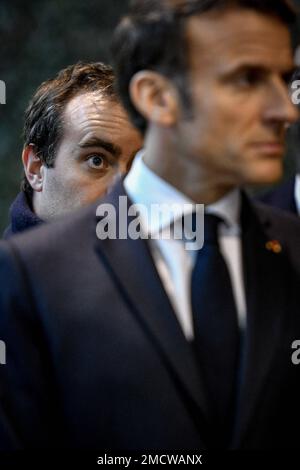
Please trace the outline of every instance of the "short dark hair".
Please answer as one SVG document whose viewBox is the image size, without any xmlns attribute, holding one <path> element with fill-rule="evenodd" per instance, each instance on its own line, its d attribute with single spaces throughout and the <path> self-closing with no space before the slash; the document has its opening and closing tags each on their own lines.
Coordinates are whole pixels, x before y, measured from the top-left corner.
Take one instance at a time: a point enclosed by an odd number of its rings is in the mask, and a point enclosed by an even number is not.
<svg viewBox="0 0 300 470">
<path fill-rule="evenodd" d="M 102 63 L 89 63 L 79 62 L 62 70 L 54 77 L 42 83 L 38 88 L 30 101 L 25 113 L 25 119 L 23 135 L 25 146 L 32 144 L 35 148 L 36 153 L 44 164 L 50 168 L 54 166 L 57 150 L 64 132 L 63 125 L 63 113 L 69 101 L 76 96 L 82 94 L 99 91 L 105 97 L 115 102 L 119 101 L 115 89 L 114 83 L 115 77 L 111 67 Z M 32 189 L 25 175 L 22 182 L 22 190 L 28 194 L 32 194 Z"/>
<path fill-rule="evenodd" d="M 116 75 L 116 83 L 120 97 L 134 124 L 140 131 L 145 132 L 147 125 L 145 118 L 137 111 L 130 98 L 129 85 L 134 74 L 141 70 L 151 70 L 159 72 L 174 80 L 182 97 L 184 103 L 190 102 L 186 85 L 186 78 L 188 69 L 186 49 L 184 24 L 187 17 L 213 10 L 221 11 L 235 7 L 247 8 L 272 15 L 288 26 L 294 22 L 296 17 L 295 9 L 288 0 L 132 0 L 128 15 L 123 18 L 115 31 L 112 44 L 112 58 Z"/>
</svg>

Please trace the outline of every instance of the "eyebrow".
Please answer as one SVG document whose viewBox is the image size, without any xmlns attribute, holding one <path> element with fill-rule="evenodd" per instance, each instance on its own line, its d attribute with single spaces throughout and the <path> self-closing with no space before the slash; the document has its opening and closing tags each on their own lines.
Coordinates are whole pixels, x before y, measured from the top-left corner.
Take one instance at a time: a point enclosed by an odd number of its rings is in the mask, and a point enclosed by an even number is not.
<svg viewBox="0 0 300 470">
<path fill-rule="evenodd" d="M 229 75 L 241 72 L 245 70 L 247 70 L 251 69 L 267 73 L 269 72 L 269 68 L 263 64 L 256 64 L 249 62 L 244 62 L 246 63 L 241 63 L 236 65 L 236 66 L 224 71 L 224 75 Z M 278 71 L 282 77 L 291 78 L 292 78 L 296 71 L 297 71 L 297 67 L 293 65 L 290 67 L 288 67 L 282 70 L 283 71 Z"/>
<path fill-rule="evenodd" d="M 116 158 L 120 157 L 120 156 L 122 152 L 121 148 L 117 145 L 113 144 L 112 142 L 106 141 L 97 137 L 92 137 L 78 144 L 79 148 L 101 147 L 105 150 L 112 154 Z"/>
</svg>

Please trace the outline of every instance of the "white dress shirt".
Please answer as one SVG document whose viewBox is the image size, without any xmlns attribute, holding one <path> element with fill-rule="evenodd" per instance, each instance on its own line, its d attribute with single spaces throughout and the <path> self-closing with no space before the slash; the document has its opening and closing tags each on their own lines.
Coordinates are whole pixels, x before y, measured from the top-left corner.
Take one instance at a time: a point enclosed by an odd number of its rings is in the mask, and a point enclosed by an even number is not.
<svg viewBox="0 0 300 470">
<path fill-rule="evenodd" d="M 174 221 L 161 217 L 144 225 L 141 217 L 142 228 L 149 234 L 150 248 L 155 265 L 164 287 L 173 307 L 178 320 L 187 339 L 192 340 L 194 336 L 191 303 L 191 277 L 197 252 L 190 250 L 186 250 L 185 245 L 182 240 L 177 240 L 173 238 L 165 239 L 161 237 L 154 239 L 154 234 L 168 229 Z M 228 267 L 232 283 L 233 291 L 238 314 L 238 320 L 240 328 L 244 329 L 246 320 L 246 306 L 242 264 L 241 245 L 239 219 L 241 198 L 239 189 L 235 189 L 215 203 L 205 207 L 205 212 L 219 215 L 227 223 L 221 223 L 219 229 L 219 236 L 220 248 Z M 141 150 L 136 157 L 129 173 L 124 180 L 125 190 L 134 204 L 143 204 L 150 212 L 151 204 L 175 204 L 179 205 L 188 204 L 192 207 L 196 204 L 148 168 L 143 160 L 143 153 Z"/>
</svg>

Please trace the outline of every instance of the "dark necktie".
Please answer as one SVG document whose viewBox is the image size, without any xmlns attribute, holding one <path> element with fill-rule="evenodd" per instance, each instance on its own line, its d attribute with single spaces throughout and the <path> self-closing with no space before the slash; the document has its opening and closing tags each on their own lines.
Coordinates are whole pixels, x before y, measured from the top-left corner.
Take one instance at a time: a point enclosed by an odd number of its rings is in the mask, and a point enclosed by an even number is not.
<svg viewBox="0 0 300 470">
<path fill-rule="evenodd" d="M 221 441 L 222 445 L 226 445 L 226 441 L 228 440 L 234 417 L 234 410 L 235 392 L 238 361 L 239 334 L 237 320 L 237 313 L 233 295 L 231 282 L 227 266 L 219 248 L 218 237 L 218 226 L 221 220 L 218 216 L 206 214 L 204 224 L 204 247 L 198 251 L 195 265 L 192 275 L 192 305 L 195 339 L 194 343 L 201 374 L 204 384 L 215 430 Z"/>
</svg>

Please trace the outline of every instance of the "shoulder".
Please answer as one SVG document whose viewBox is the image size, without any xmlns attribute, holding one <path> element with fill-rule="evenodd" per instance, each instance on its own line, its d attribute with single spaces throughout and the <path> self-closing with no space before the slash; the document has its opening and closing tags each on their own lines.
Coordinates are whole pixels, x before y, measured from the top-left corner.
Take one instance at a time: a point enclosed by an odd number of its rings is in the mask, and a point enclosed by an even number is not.
<svg viewBox="0 0 300 470">
<path fill-rule="evenodd" d="M 298 232 L 300 229 L 300 217 L 296 215 L 279 208 L 271 206 L 263 202 L 259 201 L 253 201 L 252 204 L 260 220 L 264 223 L 268 222 L 284 231 L 289 232 L 292 228 Z"/>
<path fill-rule="evenodd" d="M 19 253 L 23 258 L 45 256 L 49 253 L 52 256 L 67 254 L 72 248 L 72 251 L 83 245 L 87 246 L 89 241 L 93 240 L 93 235 L 96 236 L 96 210 L 98 205 L 95 204 L 86 208 L 82 209 L 75 214 L 69 215 L 51 223 L 47 223 L 35 228 L 14 236 L 5 242 L 9 247 L 12 252 Z"/>
<path fill-rule="evenodd" d="M 108 203 L 114 206 L 117 213 L 117 204 L 120 189 L 117 185 L 114 191 L 91 205 L 81 209 L 74 213 L 54 222 L 45 224 L 37 228 L 15 236 L 6 241 L 0 242 L 0 260 L 2 256 L 6 261 L 2 264 L 0 276 L 5 280 L 5 273 L 8 269 L 17 270 L 19 275 L 25 280 L 27 290 L 32 292 L 37 297 L 42 298 L 47 292 L 56 297 L 55 292 L 59 291 L 62 295 L 73 293 L 80 288 L 81 284 L 99 285 L 99 275 L 103 278 L 107 275 L 103 260 L 99 254 L 99 246 L 101 242 L 97 235 L 97 225 L 99 221 L 98 208 Z"/>
<path fill-rule="evenodd" d="M 55 257 L 56 259 L 64 257 L 80 255 L 83 251 L 85 255 L 97 240 L 97 223 L 99 220 L 99 207 L 107 208 L 108 205 L 113 207 L 116 213 L 118 208 L 119 200 L 119 196 L 122 195 L 123 187 L 119 181 L 105 197 L 99 199 L 94 203 L 79 210 L 74 213 L 64 216 L 53 222 L 44 224 L 35 228 L 14 236 L 7 241 L 12 249 L 20 253 L 23 258 Z"/>
<path fill-rule="evenodd" d="M 80 275 L 89 269 L 89 265 L 94 259 L 94 247 L 97 240 L 96 235 L 96 207 L 94 205 L 79 211 L 76 215 L 69 216 L 62 220 L 47 224 L 14 236 L 8 240 L 0 242 L 0 284 L 8 295 L 12 296 L 13 291 L 18 288 L 24 297 L 29 295 L 38 296 L 39 292 L 54 291 L 63 284 L 68 285 L 69 290 L 72 286 L 78 286 L 80 282 Z"/>
</svg>

